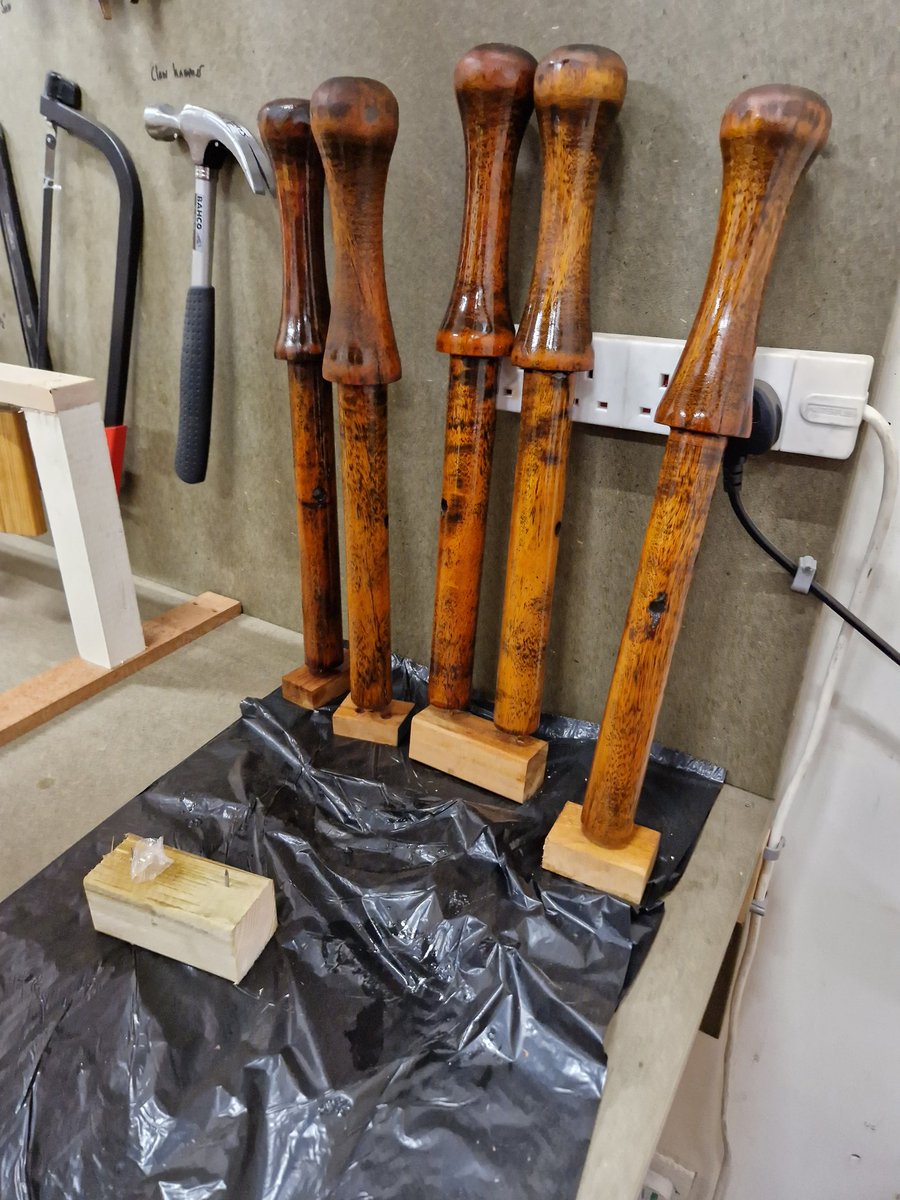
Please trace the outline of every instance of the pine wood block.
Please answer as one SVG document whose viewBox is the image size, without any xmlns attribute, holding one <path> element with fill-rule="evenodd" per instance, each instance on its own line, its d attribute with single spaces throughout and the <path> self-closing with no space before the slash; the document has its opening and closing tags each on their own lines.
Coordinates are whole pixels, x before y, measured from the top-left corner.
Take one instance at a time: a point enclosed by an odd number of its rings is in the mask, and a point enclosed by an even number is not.
<svg viewBox="0 0 900 1200">
<path fill-rule="evenodd" d="M 143 624 L 144 650 L 114 667 L 105 668 L 78 658 L 68 660 L 0 694 L 0 746 L 39 726 L 65 711 L 239 615 L 241 611 L 240 602 L 207 591 L 186 603 L 175 607 Z"/>
<path fill-rule="evenodd" d="M 632 839 L 622 847 L 611 849 L 594 844 L 584 834 L 581 823 L 582 807 L 568 801 L 548 834 L 544 847 L 542 865 L 547 870 L 619 897 L 635 905 L 639 904 L 656 859 L 660 838 L 659 831 L 636 825 Z"/>
<path fill-rule="evenodd" d="M 0 531 L 27 536 L 39 536 L 47 530 L 36 467 L 29 440 L 25 418 L 21 412 L 4 408 L 0 413 Z"/>
<path fill-rule="evenodd" d="M 141 839 L 130 833 L 84 878 L 84 887 L 95 930 L 239 983 L 275 932 L 277 926 L 273 880 L 166 846 L 164 851 L 174 861 L 152 880 L 137 882 L 131 879 L 132 849 Z"/>
<path fill-rule="evenodd" d="M 407 702 L 394 699 L 386 711 L 381 712 L 358 709 L 353 702 L 352 697 L 348 696 L 335 711 L 333 717 L 333 731 L 335 735 L 388 745 L 397 745 L 402 728 L 414 706 L 412 702 Z"/>
<path fill-rule="evenodd" d="M 412 722 L 410 737 L 410 757 L 453 776 L 520 803 L 531 797 L 542 784 L 545 772 L 548 744 L 534 737 L 516 737 L 498 730 L 491 721 L 460 710 L 446 710 L 431 706 L 416 715 Z"/>
<path fill-rule="evenodd" d="M 285 699 L 305 709 L 314 710 L 349 691 L 349 655 L 345 652 L 343 663 L 339 669 L 325 674 L 315 674 L 305 664 L 283 676 L 282 685 L 282 694 Z"/>
</svg>

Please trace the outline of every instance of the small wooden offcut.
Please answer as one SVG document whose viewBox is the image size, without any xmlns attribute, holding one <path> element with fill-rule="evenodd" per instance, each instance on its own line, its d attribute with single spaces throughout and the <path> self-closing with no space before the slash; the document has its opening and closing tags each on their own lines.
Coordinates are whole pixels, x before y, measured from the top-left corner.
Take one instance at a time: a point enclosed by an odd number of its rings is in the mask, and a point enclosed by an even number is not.
<svg viewBox="0 0 900 1200">
<path fill-rule="evenodd" d="M 611 849 L 595 844 L 587 838 L 582 829 L 582 807 L 576 803 L 567 802 L 545 840 L 542 863 L 545 869 L 624 899 L 633 904 L 639 904 L 656 859 L 660 838 L 659 832 L 642 826 L 635 826 L 633 838 L 622 847 Z"/>
<path fill-rule="evenodd" d="M 169 847 L 164 851 L 174 861 L 153 879 L 139 883 L 131 879 L 132 851 L 139 838 L 131 833 L 85 877 L 84 886 L 95 930 L 239 983 L 275 932 L 277 925 L 273 881 L 265 877 Z"/>
<path fill-rule="evenodd" d="M 348 696 L 334 712 L 332 727 L 335 735 L 387 745 L 398 745 L 402 728 L 414 707 L 413 703 L 393 699 L 387 709 L 380 711 L 373 711 L 356 708 L 351 696 Z"/>
<path fill-rule="evenodd" d="M 498 730 L 491 721 L 461 710 L 446 710 L 431 706 L 415 716 L 411 726 L 409 754 L 411 758 L 521 804 L 541 787 L 545 772 L 548 748 L 546 743 L 534 737 L 517 737 Z"/>
<path fill-rule="evenodd" d="M 305 709 L 314 710 L 349 691 L 349 655 L 345 653 L 342 666 L 337 670 L 323 674 L 314 674 L 308 666 L 304 665 L 284 675 L 282 681 L 282 694 L 285 699 Z"/>
</svg>

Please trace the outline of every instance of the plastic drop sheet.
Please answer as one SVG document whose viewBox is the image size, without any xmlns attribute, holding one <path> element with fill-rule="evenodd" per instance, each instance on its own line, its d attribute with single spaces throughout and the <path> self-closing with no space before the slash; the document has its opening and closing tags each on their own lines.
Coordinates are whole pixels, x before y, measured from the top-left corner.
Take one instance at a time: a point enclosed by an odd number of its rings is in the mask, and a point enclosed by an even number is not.
<svg viewBox="0 0 900 1200">
<path fill-rule="evenodd" d="M 520 807 L 410 761 L 405 751 L 332 737 L 329 712 L 305 713 L 274 694 L 244 701 L 240 719 L 137 797 L 0 905 L 0 1197 L 7 1200 L 465 1200 L 574 1196 L 604 1084 L 604 1030 L 662 920 L 661 898 L 682 870 L 725 775 L 719 768 L 656 747 L 638 818 L 662 831 L 661 855 L 642 910 L 541 870 L 542 839 L 566 800 L 581 797 L 597 733 L 595 725 L 548 716 L 538 731 L 550 744 L 546 783 L 532 802 Z M 92 931 L 81 879 L 125 832 L 164 837 L 166 844 L 273 877 L 278 904 L 278 932 L 239 986 Z M 425 703 L 425 671 L 406 661 L 395 661 L 395 695 Z"/>
</svg>

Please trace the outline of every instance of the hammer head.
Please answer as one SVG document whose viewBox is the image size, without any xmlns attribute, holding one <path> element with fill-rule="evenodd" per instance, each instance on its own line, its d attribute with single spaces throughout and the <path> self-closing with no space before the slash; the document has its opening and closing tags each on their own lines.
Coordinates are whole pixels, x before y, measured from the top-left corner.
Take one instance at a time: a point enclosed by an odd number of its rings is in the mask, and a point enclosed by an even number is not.
<svg viewBox="0 0 900 1200">
<path fill-rule="evenodd" d="M 254 193 L 274 192 L 274 181 L 270 161 L 251 132 L 232 118 L 188 103 L 179 111 L 168 105 L 148 106 L 144 111 L 144 124 L 150 136 L 159 140 L 172 141 L 182 138 L 186 142 L 194 165 L 219 169 L 228 153 L 237 161 Z"/>
</svg>

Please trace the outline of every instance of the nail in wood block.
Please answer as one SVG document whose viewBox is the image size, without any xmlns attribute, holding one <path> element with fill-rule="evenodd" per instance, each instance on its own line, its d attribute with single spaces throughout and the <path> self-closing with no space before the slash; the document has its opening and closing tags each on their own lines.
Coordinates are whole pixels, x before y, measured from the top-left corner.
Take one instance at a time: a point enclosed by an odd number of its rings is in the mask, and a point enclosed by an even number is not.
<svg viewBox="0 0 900 1200">
<path fill-rule="evenodd" d="M 548 749 L 546 742 L 530 736 L 516 736 L 498 730 L 491 721 L 461 710 L 446 710 L 432 706 L 418 713 L 411 723 L 409 757 L 519 803 L 529 799 L 543 783 Z"/>
<path fill-rule="evenodd" d="M 345 653 L 342 665 L 339 669 L 323 674 L 315 674 L 305 664 L 283 676 L 282 685 L 282 694 L 285 699 L 305 709 L 314 710 L 349 691 L 349 655 Z"/>
<path fill-rule="evenodd" d="M 380 711 L 375 711 L 356 708 L 351 696 L 348 696 L 336 710 L 333 717 L 333 733 L 340 736 L 387 745 L 398 745 L 401 731 L 414 706 L 413 703 L 393 699 L 387 709 Z"/>
<path fill-rule="evenodd" d="M 275 932 L 277 926 L 273 880 L 262 876 L 169 847 L 164 849 L 173 862 L 152 880 L 137 882 L 130 877 L 133 846 L 142 839 L 130 833 L 85 877 L 84 886 L 95 930 L 239 983 Z"/>
<path fill-rule="evenodd" d="M 589 840 L 582 831 L 582 807 L 568 801 L 548 834 L 544 847 L 542 865 L 547 870 L 619 897 L 635 905 L 639 904 L 656 859 L 660 838 L 659 832 L 636 824 L 631 840 L 623 846 L 613 849 L 600 846 Z"/>
</svg>

